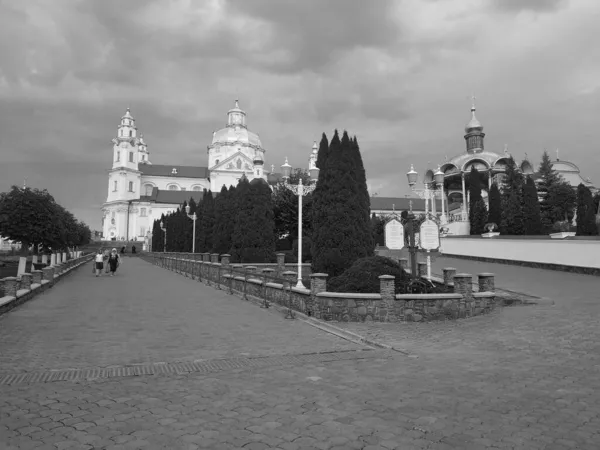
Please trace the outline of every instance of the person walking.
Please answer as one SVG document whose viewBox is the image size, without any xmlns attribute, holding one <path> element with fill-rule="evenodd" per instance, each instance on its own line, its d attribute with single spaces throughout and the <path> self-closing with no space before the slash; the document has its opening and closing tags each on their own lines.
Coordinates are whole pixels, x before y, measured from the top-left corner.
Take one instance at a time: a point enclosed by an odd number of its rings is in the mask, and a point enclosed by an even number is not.
<svg viewBox="0 0 600 450">
<path fill-rule="evenodd" d="M 103 256 L 105 268 L 104 272 L 107 274 L 109 273 L 109 269 L 110 267 L 108 263 L 108 260 L 110 255 L 110 251 L 107 247 L 103 252 Z"/>
<path fill-rule="evenodd" d="M 102 249 L 99 249 L 95 257 L 95 267 L 96 277 L 100 276 L 102 270 L 104 265 L 103 262 L 104 258 L 103 254 Z"/>
<path fill-rule="evenodd" d="M 113 248 L 110 255 L 108 260 L 108 264 L 110 268 L 110 276 L 114 276 L 118 266 L 120 265 L 120 258 L 117 252 L 116 248 Z"/>
</svg>

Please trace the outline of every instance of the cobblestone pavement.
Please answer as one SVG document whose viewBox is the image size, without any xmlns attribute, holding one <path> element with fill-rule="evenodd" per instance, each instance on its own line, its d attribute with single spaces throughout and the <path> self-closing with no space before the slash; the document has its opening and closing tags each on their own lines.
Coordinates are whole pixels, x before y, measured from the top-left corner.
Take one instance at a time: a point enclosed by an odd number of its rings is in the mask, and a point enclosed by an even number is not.
<svg viewBox="0 0 600 450">
<path fill-rule="evenodd" d="M 62 304 L 54 293 L 81 292 L 85 285 L 102 286 L 120 279 L 87 279 L 83 270 L 42 297 L 0 319 L 1 373 L 8 362 L 11 371 L 24 368 L 43 372 L 53 368 L 98 366 L 110 360 L 115 366 L 135 361 L 149 363 L 168 360 L 180 369 L 137 376 L 114 369 L 111 375 L 90 375 L 51 382 L 41 376 L 0 387 L 0 449 L 25 448 L 124 449 L 128 448 L 187 449 L 442 449 L 600 449 L 600 334 L 597 294 L 580 283 L 571 284 L 572 295 L 551 306 L 523 306 L 507 308 L 489 315 L 450 323 L 422 324 L 339 325 L 409 350 L 414 358 L 395 352 L 362 349 L 299 322 L 286 322 L 271 311 L 266 311 L 161 269 L 127 260 L 124 269 L 139 272 L 121 285 L 122 291 L 147 292 L 145 304 L 133 298 L 108 299 L 115 292 L 106 290 L 103 308 L 98 308 L 98 323 L 109 317 L 125 326 L 137 327 L 129 344 L 127 331 L 116 331 L 126 341 L 106 354 L 93 345 L 94 338 L 111 342 L 110 334 L 120 326 L 93 324 L 94 333 L 86 334 L 82 320 L 89 320 L 89 300 L 81 300 L 78 314 L 64 305 L 60 310 L 85 339 L 78 345 L 75 332 L 68 341 L 60 336 L 70 328 L 53 319 L 59 330 L 51 343 L 52 331 L 42 320 L 43 314 L 53 315 L 51 306 L 29 316 L 22 311 L 35 310 L 42 302 Z M 47 351 L 63 355 L 53 364 L 51 354 L 33 357 L 27 348 L 21 364 L 14 347 L 25 341 L 11 338 L 10 333 L 34 334 L 38 323 L 44 335 L 36 341 Z M 172 325 L 200 321 L 204 310 L 214 325 L 207 324 L 215 338 L 159 328 L 161 321 Z M 310 348 L 346 351 L 289 357 L 283 354 L 307 351 L 298 341 L 314 344 L 313 335 L 319 344 Z M 251 328 L 228 327 L 229 323 L 261 321 L 263 338 L 256 336 Z M 231 358 L 197 363 L 194 370 L 186 368 L 193 352 L 206 358 Z M 172 308 L 152 306 L 156 299 L 172 291 L 180 295 L 169 299 Z M 235 363 L 243 353 L 274 356 L 255 359 L 261 363 Z M 560 293 L 573 279 L 553 273 Z M 227 338 L 233 328 L 238 339 L 222 345 L 211 341 Z M 224 314 L 229 304 L 242 310 L 244 315 Z M 151 343 L 152 350 L 142 351 L 142 335 Z M 195 288 L 193 301 L 180 293 Z M 160 310 L 168 319 L 151 318 Z M 288 327 L 300 328 L 290 339 Z M 69 344 L 74 356 L 59 348 Z M 195 339 L 196 347 L 185 340 Z M 279 351 L 269 349 L 267 341 Z"/>
</svg>

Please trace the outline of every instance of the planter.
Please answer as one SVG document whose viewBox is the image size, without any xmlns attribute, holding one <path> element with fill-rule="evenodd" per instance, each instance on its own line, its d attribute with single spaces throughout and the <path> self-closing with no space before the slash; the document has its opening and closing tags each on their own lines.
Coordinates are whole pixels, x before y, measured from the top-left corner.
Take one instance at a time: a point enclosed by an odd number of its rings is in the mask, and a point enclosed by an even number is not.
<svg viewBox="0 0 600 450">
<path fill-rule="evenodd" d="M 553 239 L 563 239 L 568 237 L 572 237 L 576 235 L 576 232 L 558 232 L 556 233 L 551 233 L 550 236 Z"/>
</svg>

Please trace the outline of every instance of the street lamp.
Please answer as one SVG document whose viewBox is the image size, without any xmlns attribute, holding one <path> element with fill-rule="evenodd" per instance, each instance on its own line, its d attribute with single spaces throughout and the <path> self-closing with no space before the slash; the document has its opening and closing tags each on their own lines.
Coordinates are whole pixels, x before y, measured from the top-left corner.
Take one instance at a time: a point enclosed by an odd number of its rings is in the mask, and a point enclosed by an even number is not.
<svg viewBox="0 0 600 450">
<path fill-rule="evenodd" d="M 302 205 L 302 197 L 314 191 L 318 177 L 319 170 L 316 166 L 317 148 L 316 141 L 313 146 L 313 151 L 310 158 L 309 169 L 310 180 L 311 184 L 307 186 L 303 185 L 302 177 L 300 176 L 297 186 L 288 183 L 291 173 L 291 168 L 286 157 L 285 163 L 281 166 L 284 183 L 284 187 L 286 188 L 298 196 L 298 257 L 297 266 L 298 280 L 295 288 L 305 288 L 302 282 L 302 216 L 303 212 Z"/>
<path fill-rule="evenodd" d="M 426 217 L 429 217 L 429 210 L 428 205 L 430 200 L 432 203 L 432 210 L 434 209 L 433 205 L 439 189 L 441 191 L 442 201 L 442 213 L 441 222 L 446 224 L 446 219 L 444 201 L 444 191 L 443 189 L 444 175 L 439 166 L 435 173 L 431 170 L 427 170 L 423 179 L 424 189 L 416 189 L 415 187 L 418 178 L 418 174 L 415 170 L 412 164 L 410 171 L 407 173 L 408 183 L 412 191 L 420 197 L 418 198 L 425 199 L 425 211 Z M 438 187 L 433 187 L 434 182 Z"/>
<path fill-rule="evenodd" d="M 164 225 L 163 221 L 162 220 L 160 223 L 160 229 L 163 231 L 164 235 L 164 243 L 163 252 L 166 252 L 167 235 L 167 231 Z"/>
<path fill-rule="evenodd" d="M 188 217 L 189 218 L 193 221 L 193 230 L 192 249 L 192 253 L 195 253 L 195 245 L 196 231 L 195 233 L 196 228 L 196 224 L 197 216 L 195 211 L 192 215 L 189 214 L 190 210 L 190 206 L 188 204 L 185 209 Z"/>
</svg>

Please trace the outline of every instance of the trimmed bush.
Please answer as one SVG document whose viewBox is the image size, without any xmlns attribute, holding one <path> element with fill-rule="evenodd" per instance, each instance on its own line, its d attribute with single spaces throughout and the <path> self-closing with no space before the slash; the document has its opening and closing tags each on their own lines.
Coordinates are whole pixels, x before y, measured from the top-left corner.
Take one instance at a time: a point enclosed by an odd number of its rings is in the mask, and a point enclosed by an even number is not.
<svg viewBox="0 0 600 450">
<path fill-rule="evenodd" d="M 327 281 L 327 292 L 334 292 L 363 293 L 380 293 L 380 283 L 379 276 L 384 275 L 391 275 L 395 277 L 396 285 L 396 290 L 399 291 L 399 282 L 409 282 L 410 276 L 400 266 L 397 262 L 389 258 L 380 256 L 364 257 L 357 260 L 346 270 L 342 274 Z"/>
</svg>

